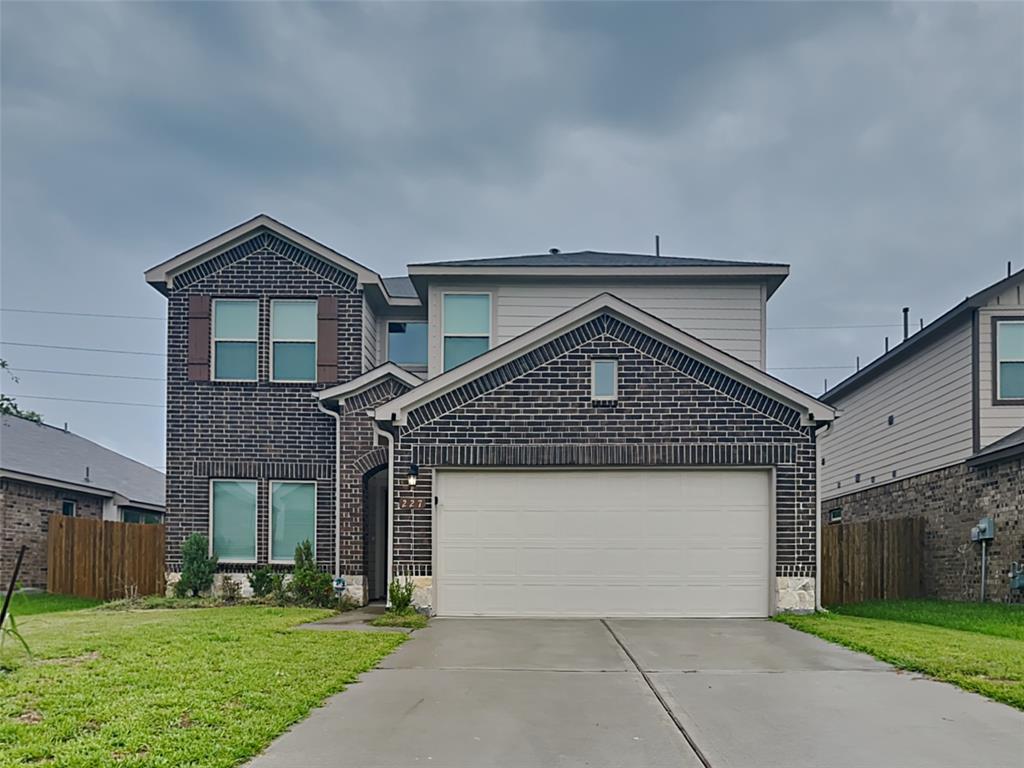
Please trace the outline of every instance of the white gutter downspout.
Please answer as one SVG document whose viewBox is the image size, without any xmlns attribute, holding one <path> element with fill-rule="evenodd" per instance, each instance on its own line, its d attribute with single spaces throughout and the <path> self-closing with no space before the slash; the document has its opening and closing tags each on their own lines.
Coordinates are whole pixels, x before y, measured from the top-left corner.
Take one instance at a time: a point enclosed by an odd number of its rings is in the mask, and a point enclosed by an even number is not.
<svg viewBox="0 0 1024 768">
<path fill-rule="evenodd" d="M 380 428 L 375 419 L 371 422 L 375 436 L 387 440 L 388 452 L 388 494 L 387 527 L 388 531 L 387 542 L 387 578 L 389 586 L 394 577 L 393 564 L 394 499 L 394 436 L 389 432 Z M 390 589 L 387 589 L 386 607 L 391 608 Z M 374 414 L 370 413 L 371 419 Z"/>
<path fill-rule="evenodd" d="M 317 399 L 317 406 L 319 410 L 331 416 L 335 421 L 335 440 L 334 463 L 335 485 L 335 555 L 334 574 L 335 578 L 340 578 L 341 518 L 341 484 L 342 486 L 340 467 L 341 428 L 341 418 L 340 409 L 343 401 L 339 401 L 338 406 L 339 410 L 335 411 L 324 407 L 323 402 Z M 314 392 L 314 397 L 318 396 Z"/>
<path fill-rule="evenodd" d="M 821 490 L 820 437 L 816 428 L 814 432 L 815 440 L 815 467 L 816 489 L 816 501 L 815 505 L 816 513 L 815 529 L 816 543 L 816 565 L 815 588 L 815 611 L 822 611 L 821 598 L 821 585 L 822 581 L 821 564 L 821 522 L 822 518 L 821 497 Z M 823 431 L 826 433 L 830 431 L 833 423 L 829 422 Z"/>
</svg>

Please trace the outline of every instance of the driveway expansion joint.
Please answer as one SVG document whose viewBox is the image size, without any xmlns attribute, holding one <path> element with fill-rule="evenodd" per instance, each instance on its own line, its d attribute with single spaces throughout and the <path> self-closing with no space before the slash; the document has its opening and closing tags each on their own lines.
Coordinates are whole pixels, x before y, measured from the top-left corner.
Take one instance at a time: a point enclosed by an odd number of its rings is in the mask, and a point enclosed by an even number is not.
<svg viewBox="0 0 1024 768">
<path fill-rule="evenodd" d="M 601 619 L 602 624 L 634 666 L 663 709 L 674 724 L 704 768 L 713 768 L 703 752 L 696 743 L 653 683 L 646 671 L 641 668 L 634 656 L 605 619 Z"/>
</svg>

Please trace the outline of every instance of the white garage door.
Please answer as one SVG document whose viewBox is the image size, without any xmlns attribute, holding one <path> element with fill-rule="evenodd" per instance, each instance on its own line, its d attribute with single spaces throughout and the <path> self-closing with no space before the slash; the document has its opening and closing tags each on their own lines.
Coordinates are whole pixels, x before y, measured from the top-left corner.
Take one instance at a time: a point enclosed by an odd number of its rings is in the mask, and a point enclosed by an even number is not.
<svg viewBox="0 0 1024 768">
<path fill-rule="evenodd" d="M 612 616 L 763 616 L 768 614 L 770 559 L 770 472 L 764 471 L 701 470 L 541 471 L 449 471 L 438 472 L 436 607 L 439 615 Z"/>
</svg>

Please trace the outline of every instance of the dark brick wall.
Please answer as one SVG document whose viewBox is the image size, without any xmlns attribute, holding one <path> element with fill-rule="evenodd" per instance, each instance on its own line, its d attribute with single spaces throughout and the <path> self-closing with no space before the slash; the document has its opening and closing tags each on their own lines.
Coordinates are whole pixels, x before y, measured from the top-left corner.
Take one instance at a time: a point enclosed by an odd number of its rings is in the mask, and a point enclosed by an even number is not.
<svg viewBox="0 0 1024 768">
<path fill-rule="evenodd" d="M 49 516 L 62 513 L 62 503 L 66 498 L 77 502 L 76 517 L 101 519 L 104 499 L 100 497 L 6 478 L 0 480 L 0 584 L 5 591 L 12 574 L 20 547 L 28 545 L 17 581 L 24 587 L 45 588 L 47 577 L 47 545 Z"/>
<path fill-rule="evenodd" d="M 822 502 L 822 515 L 827 522 L 829 510 L 841 509 L 843 523 L 880 518 L 920 516 L 926 519 L 925 550 L 925 590 L 930 597 L 954 600 L 977 600 L 980 594 L 981 570 L 980 545 L 970 542 L 969 531 L 984 515 L 992 516 L 995 523 L 995 538 L 988 548 L 989 562 L 986 590 L 991 599 L 1001 600 L 1010 596 L 1006 575 L 1012 561 L 1024 561 L 1024 460 L 1016 458 L 972 468 L 963 463 Z"/>
<path fill-rule="evenodd" d="M 776 472 L 777 576 L 813 576 L 815 563 L 815 447 L 810 428 L 800 425 L 797 413 L 610 316 L 602 316 L 453 392 L 410 413 L 407 427 L 400 428 L 396 449 L 396 503 L 417 497 L 424 500 L 423 510 L 395 510 L 395 559 L 397 571 L 417 575 L 430 575 L 432 489 L 430 467 L 459 466 L 775 466 Z M 595 403 L 590 400 L 590 361 L 597 356 L 619 359 L 619 399 L 613 403 Z M 409 463 L 421 465 L 420 482 L 412 489 L 405 482 Z"/>
<path fill-rule="evenodd" d="M 168 299 L 167 432 L 167 559 L 172 570 L 180 565 L 180 543 L 193 531 L 209 534 L 209 479 L 258 479 L 258 561 L 265 562 L 268 556 L 269 481 L 276 479 L 309 479 L 317 481 L 317 561 L 322 567 L 334 569 L 334 419 L 318 410 L 310 392 L 327 384 L 269 382 L 269 345 L 270 301 L 275 298 L 312 298 L 331 294 L 338 300 L 338 381 L 347 381 L 362 373 L 362 295 L 353 276 L 271 236 L 262 233 L 202 266 L 178 276 Z M 187 380 L 188 297 L 193 294 L 217 297 L 248 297 L 260 299 L 259 356 L 258 381 L 251 384 Z M 353 549 L 342 551 L 352 566 L 361 562 Z"/>
</svg>

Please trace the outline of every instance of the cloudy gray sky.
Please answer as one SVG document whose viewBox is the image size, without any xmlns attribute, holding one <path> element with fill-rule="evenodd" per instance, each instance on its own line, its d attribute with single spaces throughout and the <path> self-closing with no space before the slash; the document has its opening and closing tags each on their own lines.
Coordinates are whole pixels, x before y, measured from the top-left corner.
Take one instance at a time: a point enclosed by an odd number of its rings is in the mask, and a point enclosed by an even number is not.
<svg viewBox="0 0 1024 768">
<path fill-rule="evenodd" d="M 4 3 L 1 9 L 0 193 L 0 338 L 7 342 L 141 351 L 150 355 L 122 355 L 5 345 L 0 351 L 21 378 L 2 387 L 48 419 L 151 464 L 163 467 L 162 409 L 36 399 L 29 396 L 163 404 L 162 382 L 34 372 L 67 371 L 161 379 L 165 330 L 160 320 L 121 320 L 9 311 L 19 309 L 163 317 L 165 300 L 142 280 L 142 270 L 263 211 L 385 274 L 402 274 L 408 261 L 578 249 L 648 251 L 657 231 L 668 254 L 787 261 L 793 273 L 769 305 L 769 368 L 814 394 L 851 371 L 791 368 L 848 365 L 880 354 L 884 335 L 898 336 L 902 305 L 926 321 L 1004 274 L 1007 260 L 1024 267 L 1024 4 L 480 4 Z M 792 326 L 860 326 L 892 323 L 892 327 L 792 330 Z"/>
</svg>

